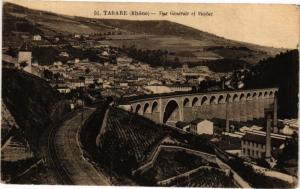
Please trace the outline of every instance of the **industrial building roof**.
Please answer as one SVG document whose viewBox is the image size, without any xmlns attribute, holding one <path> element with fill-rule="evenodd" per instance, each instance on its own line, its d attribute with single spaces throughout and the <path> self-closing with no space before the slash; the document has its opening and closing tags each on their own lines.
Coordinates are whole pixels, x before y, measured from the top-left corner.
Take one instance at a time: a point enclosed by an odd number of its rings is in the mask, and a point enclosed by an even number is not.
<svg viewBox="0 0 300 189">
<path fill-rule="evenodd" d="M 254 134 L 250 133 L 246 133 L 242 138 L 242 140 L 247 141 L 249 141 L 260 144 L 265 144 L 266 142 L 266 136 L 262 135 Z M 275 147 L 279 147 L 281 145 L 285 142 L 285 140 L 272 137 L 271 138 L 271 145 Z"/>
</svg>

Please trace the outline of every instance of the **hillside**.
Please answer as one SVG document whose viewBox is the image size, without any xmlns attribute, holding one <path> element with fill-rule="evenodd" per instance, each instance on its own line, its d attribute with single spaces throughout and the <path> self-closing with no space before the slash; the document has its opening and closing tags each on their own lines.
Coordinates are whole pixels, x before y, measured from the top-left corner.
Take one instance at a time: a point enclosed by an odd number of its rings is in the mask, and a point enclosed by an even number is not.
<svg viewBox="0 0 300 189">
<path fill-rule="evenodd" d="M 61 97 L 59 93 L 55 90 L 44 80 L 40 78 L 23 71 L 12 69 L 2 68 L 2 97 L 1 102 L 2 106 L 1 113 L 1 177 L 3 182 L 14 183 L 18 183 L 17 176 L 21 173 L 40 160 L 39 153 L 40 155 L 39 141 L 41 136 L 48 126 L 50 126 L 58 121 L 68 109 L 66 101 Z M 46 167 L 38 167 L 44 170 Z M 41 176 L 41 172 L 39 172 L 39 176 Z"/>
<path fill-rule="evenodd" d="M 3 120 L 14 120 L 9 122 L 16 123 L 14 124 L 7 124 L 1 125 L 1 129 L 11 130 L 9 127 L 13 127 L 16 132 L 7 132 L 1 134 L 11 135 L 13 136 L 18 133 L 27 140 L 32 150 L 35 152 L 38 144 L 39 137 L 45 128 L 51 124 L 55 120 L 59 118 L 66 110 L 66 104 L 58 92 L 51 88 L 51 86 L 45 81 L 35 76 L 22 71 L 3 68 L 2 71 L 2 102 L 6 108 L 2 109 L 2 113 Z M 1 136 L 6 138 L 9 136 Z"/>
<path fill-rule="evenodd" d="M 110 168 L 120 173 L 129 173 L 141 163 L 145 159 L 147 155 L 151 150 L 166 134 L 163 128 L 148 120 L 143 118 L 139 118 L 138 116 L 129 114 L 120 110 L 116 109 L 110 109 L 107 121 L 107 125 L 104 133 L 98 136 L 100 138 L 96 141 L 102 141 L 97 144 L 103 154 L 106 154 L 106 158 L 113 162 Z"/>
<path fill-rule="evenodd" d="M 196 39 L 205 41 L 209 41 L 221 44 L 223 42 L 227 40 L 218 36 L 192 28 L 178 23 L 172 22 L 165 20 L 153 20 L 147 21 L 149 20 L 137 21 L 127 20 L 107 19 L 103 19 L 98 22 L 108 25 L 112 26 L 116 28 L 121 28 L 125 30 L 130 31 L 135 33 L 152 35 L 167 36 L 174 36 L 186 38 Z M 236 42 L 232 41 L 228 41 L 230 45 L 230 43 L 234 44 Z"/>
<path fill-rule="evenodd" d="M 10 135 L 14 130 L 19 128 L 14 118 L 11 114 L 9 110 L 8 110 L 6 106 L 2 101 L 1 103 L 1 118 L 2 116 L 1 125 L 1 146 L 3 145 L 4 141 L 6 141 L 10 136 Z"/>
<path fill-rule="evenodd" d="M 298 118 L 298 107 L 299 101 L 298 97 L 299 83 L 299 50 L 292 50 L 280 54 L 273 58 L 269 58 L 260 62 L 252 68 L 250 73 L 246 75 L 244 80 L 246 88 L 261 87 L 274 87 L 274 86 L 279 88 L 278 95 L 278 103 L 279 107 L 278 112 L 278 116 L 281 118 Z"/>
<path fill-rule="evenodd" d="M 169 142 L 173 140 L 167 140 L 169 145 L 178 145 L 208 153 L 213 154 L 214 151 L 207 138 L 200 136 L 196 136 L 189 133 L 181 132 L 176 129 L 174 129 L 157 124 L 150 120 L 138 115 L 116 108 L 110 107 L 107 116 L 104 120 L 106 123 L 105 128 L 98 129 L 98 135 L 96 139 L 91 134 L 89 140 L 96 140 L 96 144 L 98 149 L 97 153 L 94 152 L 90 153 L 88 149 L 95 144 L 89 146 L 87 149 L 95 162 L 108 173 L 114 176 L 118 183 L 125 185 L 132 185 L 132 182 L 143 183 L 148 180 L 138 176 L 132 178 L 132 172 L 144 163 L 147 162 L 151 155 L 157 147 L 163 140 L 166 141 L 164 137 L 175 139 L 176 142 Z M 102 125 L 101 121 L 104 113 L 103 110 L 105 108 L 100 108 L 98 113 L 102 112 L 102 115 L 100 114 L 90 120 L 89 125 L 92 125 L 91 130 L 94 125 Z"/>
<path fill-rule="evenodd" d="M 101 33 L 112 31 L 115 29 L 108 26 L 92 23 L 90 18 L 82 19 L 74 17 L 66 16 L 48 12 L 29 9 L 21 6 L 10 3 L 5 3 L 3 6 L 3 31 L 4 39 L 8 40 L 8 38 L 18 34 L 27 33 L 32 34 L 39 34 L 43 36 L 48 36 L 67 35 L 76 33 L 81 34 L 90 34 L 94 33 L 103 32 Z"/>
<path fill-rule="evenodd" d="M 284 50 L 270 47 L 266 47 L 227 39 L 177 23 L 163 20 L 143 21 L 118 20 L 106 19 L 97 19 L 78 17 L 60 15 L 43 11 L 33 10 L 9 3 L 5 3 L 3 7 L 3 34 L 4 44 L 11 44 L 18 43 L 18 39 L 23 32 L 31 35 L 35 34 L 39 34 L 43 36 L 55 36 L 60 35 L 64 36 L 73 35 L 74 33 L 81 34 L 96 34 L 102 37 L 101 43 L 117 47 L 127 47 L 134 46 L 138 49 L 145 50 L 160 50 L 168 52 L 167 59 L 172 62 L 176 57 L 182 63 L 187 63 L 195 65 L 212 63 L 213 64 L 231 64 L 235 62 L 239 62 L 239 68 L 244 64 L 255 64 L 260 60 L 275 55 Z"/>
</svg>

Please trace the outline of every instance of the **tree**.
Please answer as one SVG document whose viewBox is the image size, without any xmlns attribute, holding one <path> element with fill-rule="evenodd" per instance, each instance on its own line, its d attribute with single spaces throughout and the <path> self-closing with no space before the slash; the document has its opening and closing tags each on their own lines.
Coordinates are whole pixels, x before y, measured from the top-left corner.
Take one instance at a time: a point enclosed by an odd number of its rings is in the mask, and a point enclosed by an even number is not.
<svg viewBox="0 0 300 189">
<path fill-rule="evenodd" d="M 85 73 L 88 74 L 90 73 L 90 69 L 88 68 L 86 68 Z"/>
<path fill-rule="evenodd" d="M 85 77 L 84 76 L 80 76 L 79 79 L 81 81 L 85 81 Z"/>
<path fill-rule="evenodd" d="M 93 83 L 91 84 L 89 84 L 88 87 L 90 89 L 95 89 L 95 84 Z"/>
<path fill-rule="evenodd" d="M 117 63 L 116 56 L 115 55 L 111 55 L 110 54 L 109 59 L 110 64 L 116 64 Z"/>
<path fill-rule="evenodd" d="M 101 85 L 99 84 L 97 79 L 94 79 L 93 82 L 94 85 L 98 87 Z"/>
<path fill-rule="evenodd" d="M 288 139 L 285 146 L 282 151 L 279 155 L 277 163 L 277 167 L 280 168 L 284 167 L 286 163 L 285 162 L 289 160 L 294 159 L 298 160 L 298 136 L 296 132 L 294 132 L 291 139 Z"/>
<path fill-rule="evenodd" d="M 17 51 L 14 49 L 10 47 L 9 47 L 8 51 L 5 53 L 13 57 L 17 57 Z"/>
<path fill-rule="evenodd" d="M 39 62 L 39 64 L 44 65 L 52 65 L 52 64 L 55 60 L 55 58 L 59 55 L 59 51 L 56 48 L 52 47 L 34 47 L 32 50 L 32 54 L 33 58 Z"/>
<path fill-rule="evenodd" d="M 53 76 L 55 80 L 60 80 L 58 79 L 62 76 L 61 75 L 60 73 L 55 73 Z"/>
<path fill-rule="evenodd" d="M 53 77 L 53 73 L 47 69 L 45 69 L 44 72 L 44 76 L 46 79 L 50 79 L 50 81 Z"/>
<path fill-rule="evenodd" d="M 251 69 L 251 74 L 246 75 L 244 81 L 246 88 L 256 88 L 277 87 L 279 88 L 278 93 L 278 106 L 279 104 L 278 117 L 281 118 L 298 118 L 298 106 L 299 98 L 298 100 L 299 80 L 299 54 L 298 50 L 292 50 L 280 54 L 274 57 L 269 58 L 261 61 L 253 67 Z"/>
</svg>

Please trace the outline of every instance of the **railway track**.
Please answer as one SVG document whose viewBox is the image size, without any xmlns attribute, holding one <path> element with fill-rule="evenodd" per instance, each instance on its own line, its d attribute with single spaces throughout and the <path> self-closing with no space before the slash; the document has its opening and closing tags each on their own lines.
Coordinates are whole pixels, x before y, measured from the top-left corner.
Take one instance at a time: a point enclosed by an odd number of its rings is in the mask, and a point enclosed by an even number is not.
<svg viewBox="0 0 300 189">
<path fill-rule="evenodd" d="M 47 129 L 47 131 L 42 135 L 40 143 L 40 148 L 42 152 L 43 161 L 46 162 L 47 171 L 49 174 L 49 179 L 53 181 L 54 178 L 56 182 L 48 182 L 54 184 L 71 185 L 109 185 L 109 181 L 102 173 L 97 171 L 90 163 L 83 158 L 82 153 L 78 139 L 78 132 L 80 129 L 82 124 L 95 110 L 95 108 L 85 108 L 68 114 L 58 123 Z"/>
<path fill-rule="evenodd" d="M 48 162 L 49 162 L 51 167 L 54 168 L 57 174 L 58 178 L 60 184 L 69 185 L 73 184 L 72 180 L 71 179 L 66 170 L 60 162 L 56 153 L 55 142 L 55 135 L 58 128 L 58 126 L 54 126 L 56 127 L 52 127 L 49 133 L 48 138 L 48 146 L 47 144 L 49 156 L 50 157 Z"/>
</svg>

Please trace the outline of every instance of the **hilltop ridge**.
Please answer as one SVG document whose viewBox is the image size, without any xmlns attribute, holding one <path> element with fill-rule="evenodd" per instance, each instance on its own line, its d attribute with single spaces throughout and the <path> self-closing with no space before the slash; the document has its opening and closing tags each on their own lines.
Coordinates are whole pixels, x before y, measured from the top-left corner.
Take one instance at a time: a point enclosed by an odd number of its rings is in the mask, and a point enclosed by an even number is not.
<svg viewBox="0 0 300 189">
<path fill-rule="evenodd" d="M 106 19 L 88 18 L 62 15 L 44 11 L 30 9 L 10 3 L 4 3 L 3 8 L 3 34 L 4 44 L 10 44 L 18 39 L 20 33 L 26 33 L 30 35 L 39 34 L 43 36 L 71 36 L 75 34 L 84 35 L 97 35 L 102 38 L 101 43 L 116 47 L 129 47 L 133 46 L 138 49 L 145 50 L 160 50 L 169 52 L 167 59 L 172 60 L 178 58 L 181 63 L 197 64 L 218 63 L 222 65 L 232 64 L 236 62 L 239 64 L 256 64 L 258 61 L 275 55 L 287 49 L 281 49 L 231 40 L 203 31 L 177 23 L 165 20 L 145 20 L 141 21 L 135 20 Z"/>
</svg>

